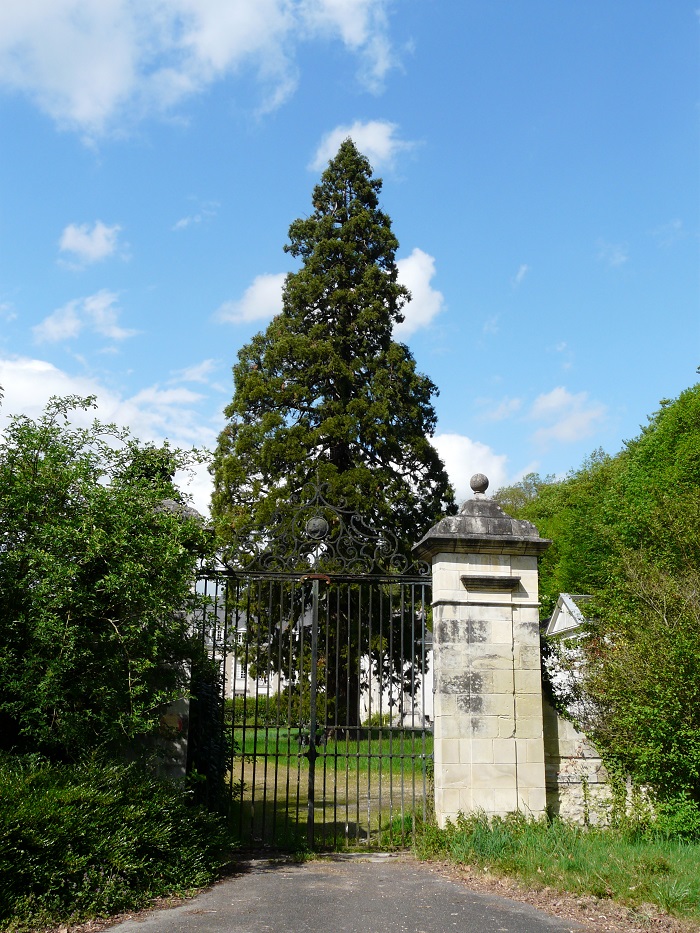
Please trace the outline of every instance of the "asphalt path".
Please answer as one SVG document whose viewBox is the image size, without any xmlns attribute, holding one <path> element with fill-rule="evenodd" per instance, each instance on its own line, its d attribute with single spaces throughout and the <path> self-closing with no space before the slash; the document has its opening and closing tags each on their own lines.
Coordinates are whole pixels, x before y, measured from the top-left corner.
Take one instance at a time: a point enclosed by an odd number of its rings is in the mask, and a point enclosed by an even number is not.
<svg viewBox="0 0 700 933">
<path fill-rule="evenodd" d="M 409 858 L 370 854 L 363 856 L 330 856 L 299 864 L 281 860 L 253 859 L 241 864 L 241 872 L 177 907 L 155 910 L 111 927 L 109 933 L 286 933 L 290 931 L 308 933 L 572 933 L 586 929 L 579 924 L 552 917 L 532 907 L 498 896 L 478 893 Z"/>
</svg>

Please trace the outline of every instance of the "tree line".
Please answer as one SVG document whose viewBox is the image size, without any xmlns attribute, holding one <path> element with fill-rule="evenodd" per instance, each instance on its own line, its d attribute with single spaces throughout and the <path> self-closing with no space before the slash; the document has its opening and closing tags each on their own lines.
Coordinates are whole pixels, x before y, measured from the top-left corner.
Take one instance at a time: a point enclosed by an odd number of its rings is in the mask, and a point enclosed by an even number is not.
<svg viewBox="0 0 700 933">
<path fill-rule="evenodd" d="M 540 564 L 543 616 L 550 616 L 559 593 L 590 594 L 594 600 L 586 604 L 587 626 L 579 646 L 584 658 L 576 683 L 577 697 L 562 698 L 564 707 L 578 709 L 584 720 L 579 723 L 615 769 L 651 790 L 659 800 L 682 809 L 689 804 L 696 826 L 700 823 L 700 648 L 700 390 L 700 383 L 682 392 L 676 400 L 664 400 L 638 435 L 613 457 L 599 450 L 562 480 L 533 474 L 495 494 L 502 507 L 513 515 L 533 521 L 541 534 L 554 542 Z"/>
</svg>

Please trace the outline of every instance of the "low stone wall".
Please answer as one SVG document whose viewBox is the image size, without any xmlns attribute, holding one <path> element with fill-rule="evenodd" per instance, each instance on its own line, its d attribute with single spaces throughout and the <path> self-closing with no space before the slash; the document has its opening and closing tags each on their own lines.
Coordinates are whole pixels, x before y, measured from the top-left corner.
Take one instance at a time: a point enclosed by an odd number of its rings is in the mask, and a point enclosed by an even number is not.
<svg viewBox="0 0 700 933">
<path fill-rule="evenodd" d="M 570 721 L 559 715 L 545 699 L 543 708 L 546 797 L 548 812 L 563 819 L 583 825 L 604 825 L 609 819 L 612 797 L 604 764 L 596 750 Z"/>
</svg>

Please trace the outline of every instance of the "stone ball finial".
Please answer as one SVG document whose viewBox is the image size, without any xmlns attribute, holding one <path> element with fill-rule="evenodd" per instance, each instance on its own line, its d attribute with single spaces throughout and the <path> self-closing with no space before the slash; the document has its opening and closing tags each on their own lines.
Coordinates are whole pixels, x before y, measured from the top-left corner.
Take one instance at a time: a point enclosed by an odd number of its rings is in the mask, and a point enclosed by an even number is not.
<svg viewBox="0 0 700 933">
<path fill-rule="evenodd" d="M 488 488 L 489 484 L 489 480 L 487 476 L 481 473 L 475 473 L 470 480 L 470 486 L 475 494 L 484 494 Z"/>
</svg>

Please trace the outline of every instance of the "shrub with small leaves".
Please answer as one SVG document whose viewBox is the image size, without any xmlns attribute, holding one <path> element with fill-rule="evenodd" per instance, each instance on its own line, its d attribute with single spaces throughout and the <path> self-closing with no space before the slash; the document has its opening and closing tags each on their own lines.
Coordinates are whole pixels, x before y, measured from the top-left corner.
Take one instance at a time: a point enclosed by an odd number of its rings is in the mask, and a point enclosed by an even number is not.
<svg viewBox="0 0 700 933">
<path fill-rule="evenodd" d="M 149 777 L 141 764 L 105 764 L 92 761 L 79 766 L 55 765 L 39 759 L 3 757 L 0 761 L 0 930 L 16 933 L 46 925 L 78 921 L 142 907 L 156 897 L 177 894 L 213 882 L 230 856 L 233 847 L 223 820 L 208 811 L 192 805 L 184 787 Z"/>
</svg>

